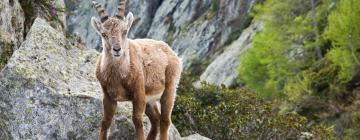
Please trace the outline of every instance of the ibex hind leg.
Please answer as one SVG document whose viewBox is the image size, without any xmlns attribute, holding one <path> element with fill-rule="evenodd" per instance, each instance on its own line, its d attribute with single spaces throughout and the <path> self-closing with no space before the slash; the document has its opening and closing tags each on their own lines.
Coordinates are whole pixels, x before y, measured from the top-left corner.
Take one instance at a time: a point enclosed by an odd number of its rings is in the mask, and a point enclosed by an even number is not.
<svg viewBox="0 0 360 140">
<path fill-rule="evenodd" d="M 173 109 L 176 93 L 176 89 L 178 81 L 180 76 L 180 72 L 181 72 L 178 64 L 174 63 L 173 65 L 169 65 L 166 71 L 166 79 L 165 86 L 166 86 L 163 94 L 160 100 L 161 106 L 161 111 L 160 130 L 160 140 L 168 140 L 169 138 L 168 133 L 171 123 L 171 114 Z"/>
<path fill-rule="evenodd" d="M 147 137 L 147 140 L 156 140 L 157 135 L 159 131 L 160 125 L 160 113 L 157 106 L 156 102 L 151 102 L 153 103 L 147 103 L 146 107 L 146 111 L 145 112 L 148 117 L 149 117 L 151 124 L 151 129 Z"/>
<path fill-rule="evenodd" d="M 110 126 L 111 125 L 113 116 L 117 106 L 117 102 L 110 99 L 110 97 L 105 94 L 104 93 L 103 102 L 103 117 L 101 123 L 100 133 L 99 136 L 99 140 L 106 140 L 107 138 L 107 133 Z"/>
</svg>

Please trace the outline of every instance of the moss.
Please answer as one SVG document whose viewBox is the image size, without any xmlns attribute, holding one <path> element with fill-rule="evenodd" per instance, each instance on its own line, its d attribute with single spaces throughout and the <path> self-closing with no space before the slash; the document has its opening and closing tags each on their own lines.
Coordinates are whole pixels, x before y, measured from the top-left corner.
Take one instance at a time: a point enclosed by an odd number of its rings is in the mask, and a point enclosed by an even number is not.
<svg viewBox="0 0 360 140">
<path fill-rule="evenodd" d="M 205 20 L 214 18 L 220 7 L 220 0 L 213 0 L 211 1 L 211 5 L 210 7 L 203 15 L 198 18 L 198 19 Z"/>
<path fill-rule="evenodd" d="M 98 117 L 90 117 L 86 119 L 85 122 L 87 125 L 85 126 L 88 126 L 92 124 L 93 124 L 98 121 Z"/>
<path fill-rule="evenodd" d="M 32 116 L 32 110 L 33 109 L 29 108 L 25 110 L 25 113 L 30 116 L 31 114 Z"/>
<path fill-rule="evenodd" d="M 25 78 L 29 78 L 29 79 L 34 75 L 34 71 L 31 70 L 31 69 L 20 67 L 22 66 L 17 66 L 15 70 L 15 72 L 17 75 L 21 75 L 25 77 Z M 19 63 L 18 65 L 20 65 Z"/>
<path fill-rule="evenodd" d="M 211 12 L 215 13 L 219 10 L 220 4 L 220 0 L 212 0 L 211 5 Z"/>
<path fill-rule="evenodd" d="M 22 136 L 22 139 L 31 139 L 33 137 L 31 133 L 29 132 L 28 132 L 23 135 L 25 136 Z"/>
<path fill-rule="evenodd" d="M 344 134 L 344 139 L 353 140 L 358 139 L 360 136 L 360 126 L 357 124 L 360 124 L 360 111 L 355 111 L 351 113 L 351 123 L 349 128 L 345 129 Z"/>
<path fill-rule="evenodd" d="M 234 28 L 228 37 L 229 38 L 225 41 L 224 46 L 226 46 L 230 44 L 235 40 L 239 38 L 242 33 L 242 32 L 245 28 L 249 27 L 249 26 L 251 23 L 252 19 L 251 17 L 247 17 L 242 19 L 243 18 L 238 17 L 238 19 L 241 19 L 245 22 L 241 22 L 241 24 L 237 27 Z"/>
<path fill-rule="evenodd" d="M 15 46 L 13 42 L 1 42 L 0 40 L 0 45 L 3 46 L 2 49 L 2 51 L 0 55 L 0 70 L 6 65 L 8 60 L 9 60 L 13 53 L 15 49 Z M 1 34 L 0 36 L 1 38 Z"/>
</svg>

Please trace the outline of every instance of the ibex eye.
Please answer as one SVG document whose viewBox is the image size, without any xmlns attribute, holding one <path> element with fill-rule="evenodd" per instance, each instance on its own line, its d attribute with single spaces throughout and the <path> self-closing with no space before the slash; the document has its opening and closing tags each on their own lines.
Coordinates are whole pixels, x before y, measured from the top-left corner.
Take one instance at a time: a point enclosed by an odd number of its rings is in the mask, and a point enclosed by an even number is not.
<svg viewBox="0 0 360 140">
<path fill-rule="evenodd" d="M 123 32 L 122 35 L 125 37 L 127 34 L 127 32 Z"/>
<path fill-rule="evenodd" d="M 106 33 L 101 33 L 102 36 L 106 38 L 107 37 Z"/>
</svg>

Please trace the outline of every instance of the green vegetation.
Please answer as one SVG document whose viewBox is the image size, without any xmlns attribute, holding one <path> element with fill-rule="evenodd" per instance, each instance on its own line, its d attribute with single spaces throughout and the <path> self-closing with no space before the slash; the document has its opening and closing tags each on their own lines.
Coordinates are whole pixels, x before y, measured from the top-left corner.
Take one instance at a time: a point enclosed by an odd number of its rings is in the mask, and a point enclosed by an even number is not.
<svg viewBox="0 0 360 140">
<path fill-rule="evenodd" d="M 227 139 L 231 140 L 244 139 L 277 139 L 281 138 L 298 139 L 301 137 L 305 137 L 305 134 L 309 134 L 311 138 L 315 138 L 330 139 L 333 135 L 332 127 L 325 127 L 321 125 L 317 125 L 307 126 L 307 119 L 293 112 L 279 115 L 272 112 L 272 104 L 264 100 L 253 93 L 245 89 L 227 89 L 229 88 L 215 86 L 204 83 L 203 82 L 201 88 L 195 88 L 192 83 L 196 81 L 192 75 L 186 74 L 182 76 L 182 78 L 178 92 L 179 96 L 177 97 L 173 114 L 173 120 L 175 125 L 183 136 L 196 132 L 213 139 Z"/>
<path fill-rule="evenodd" d="M 215 13 L 216 12 L 218 11 L 220 5 L 220 1 L 218 0 L 212 0 L 211 3 L 211 11 Z"/>
<path fill-rule="evenodd" d="M 211 4 L 210 7 L 204 16 L 201 16 L 206 19 L 210 19 L 214 18 L 216 14 L 219 10 L 220 6 L 220 0 L 211 0 Z"/>
<path fill-rule="evenodd" d="M 245 82 L 248 87 L 255 90 L 264 96 L 270 98 L 283 96 L 288 83 L 292 79 L 298 78 L 298 74 L 305 69 L 307 69 L 313 65 L 317 59 L 321 59 L 323 53 L 322 51 L 316 52 L 321 47 L 328 47 L 321 44 L 322 41 L 318 34 L 321 29 L 313 24 L 319 24 L 325 20 L 327 12 L 318 12 L 314 14 L 311 9 L 318 11 L 325 7 L 329 7 L 331 3 L 330 0 L 323 0 L 321 5 L 317 7 L 312 7 L 311 1 L 287 0 L 270 0 L 261 5 L 256 7 L 256 11 L 255 18 L 264 22 L 264 28 L 262 32 L 255 36 L 253 41 L 254 47 L 249 50 L 247 54 L 242 57 L 242 67 L 238 68 L 242 76 L 241 81 Z"/>
<path fill-rule="evenodd" d="M 10 58 L 12 54 L 16 48 L 13 42 L 11 40 L 10 42 L 10 37 L 7 33 L 0 31 L 0 45 L 2 48 L 0 50 L 0 72 L 4 66 L 5 66 L 7 62 Z"/>
<path fill-rule="evenodd" d="M 254 20 L 264 22 L 263 30 L 254 37 L 253 48 L 249 49 L 240 59 L 242 65 L 237 69 L 241 76 L 237 81 L 246 87 L 231 89 L 202 83 L 196 88 L 191 84 L 195 82 L 194 75 L 183 75 L 179 89 L 173 116 L 174 123 L 181 133 L 185 135 L 195 132 L 214 139 L 277 139 L 281 138 L 292 139 L 298 139 L 306 137 L 310 139 L 358 139 L 360 135 L 360 107 L 360 28 L 357 24 L 360 20 L 360 1 L 354 0 L 311 0 L 307 1 L 297 0 L 268 0 L 256 6 L 253 16 Z M 239 30 L 232 30 L 229 43 L 241 33 L 241 26 Z M 213 0 L 211 11 L 215 5 Z"/>
<path fill-rule="evenodd" d="M 359 57 L 360 45 L 360 28 L 357 24 L 360 20 L 360 1 L 354 0 L 346 0 L 340 1 L 339 7 L 328 17 L 329 21 L 329 25 L 325 32 L 325 38 L 332 42 L 332 47 L 327 56 L 327 58 L 341 69 L 337 78 L 344 83 L 348 82 L 356 73 L 360 65 Z"/>
<path fill-rule="evenodd" d="M 60 24 L 61 27 L 64 28 L 64 24 L 66 23 L 62 23 L 62 21 L 59 17 L 61 12 L 65 12 L 69 13 L 64 8 L 56 7 L 56 0 L 22 0 L 20 1 L 19 1 L 22 8 L 24 12 L 25 16 L 25 29 L 26 31 L 29 30 L 32 24 L 35 19 L 40 14 L 41 17 L 44 18 L 49 21 L 54 21 Z"/>
<path fill-rule="evenodd" d="M 356 0 L 311 0 L 307 1 L 295 0 L 267 0 L 261 5 L 257 6 L 254 15 L 255 19 L 263 21 L 264 27 L 262 31 L 254 37 L 253 44 L 253 48 L 249 49 L 247 53 L 241 57 L 241 65 L 238 69 L 241 76 L 239 81 L 262 97 L 274 102 L 281 102 L 286 101 L 293 105 L 286 106 L 285 112 L 295 111 L 311 120 L 330 126 L 334 125 L 337 128 L 336 135 L 341 138 L 353 139 L 359 136 L 359 127 L 353 124 L 359 124 L 358 113 L 349 113 L 360 111 L 358 107 L 360 89 L 358 84 L 360 81 L 360 27 L 356 23 L 360 22 L 360 1 Z M 337 122 L 348 122 L 350 121 L 354 123 L 345 125 Z M 351 116 L 347 118 L 343 115 Z"/>
</svg>

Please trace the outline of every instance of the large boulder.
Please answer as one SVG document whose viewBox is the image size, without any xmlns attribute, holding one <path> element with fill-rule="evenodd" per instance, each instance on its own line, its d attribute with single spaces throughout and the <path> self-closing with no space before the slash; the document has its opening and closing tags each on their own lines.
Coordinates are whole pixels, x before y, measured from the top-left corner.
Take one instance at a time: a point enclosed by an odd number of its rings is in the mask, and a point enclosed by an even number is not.
<svg viewBox="0 0 360 140">
<path fill-rule="evenodd" d="M 0 139 L 96 139 L 98 135 L 98 130 L 102 116 L 101 101 L 102 94 L 99 85 L 94 76 L 94 71 L 95 63 L 98 53 L 92 49 L 80 49 L 72 45 L 73 43 L 68 41 L 63 34 L 50 26 L 44 19 L 37 18 L 34 23 L 21 47 L 15 51 L 5 67 L 0 74 Z M 111 128 L 110 139 L 127 140 L 134 139 L 134 129 L 131 117 L 132 113 L 132 105 L 128 102 L 118 103 L 118 108 Z M 179 134 L 173 126 L 170 131 L 170 136 L 172 140 L 181 139 Z M 146 117 L 145 122 L 146 133 L 149 131 L 150 123 Z"/>
</svg>

